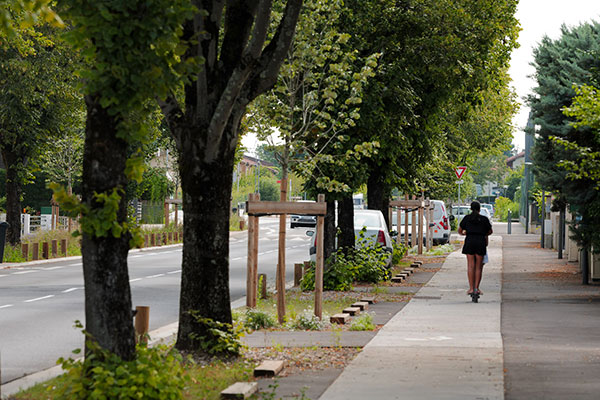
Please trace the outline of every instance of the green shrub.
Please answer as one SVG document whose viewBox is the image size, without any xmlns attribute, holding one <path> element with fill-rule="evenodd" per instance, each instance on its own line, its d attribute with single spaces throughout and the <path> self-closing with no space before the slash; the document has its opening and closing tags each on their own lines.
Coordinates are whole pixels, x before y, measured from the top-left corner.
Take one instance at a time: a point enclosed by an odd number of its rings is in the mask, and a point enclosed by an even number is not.
<svg viewBox="0 0 600 400">
<path fill-rule="evenodd" d="M 365 313 L 358 317 L 353 320 L 349 330 L 354 331 L 370 331 L 375 329 L 375 325 L 373 323 L 373 318 L 371 314 Z"/>
<path fill-rule="evenodd" d="M 189 311 L 190 315 L 194 318 L 196 326 L 204 333 L 199 334 L 195 333 L 190 334 L 190 338 L 197 344 L 199 350 L 210 355 L 230 357 L 233 356 L 238 356 L 241 352 L 243 346 L 240 340 L 242 332 L 234 328 L 231 324 L 223 323 L 207 318 L 201 316 L 199 312 L 195 311 Z"/>
<path fill-rule="evenodd" d="M 394 242 L 393 244 L 392 265 L 398 265 L 402 260 L 407 253 L 408 251 L 408 246 Z"/>
<path fill-rule="evenodd" d="M 305 310 L 302 314 L 301 312 L 292 323 L 290 328 L 300 330 L 319 330 L 323 329 L 324 323 L 315 315 L 309 311 Z"/>
<path fill-rule="evenodd" d="M 502 221 L 508 221 L 508 211 L 510 210 L 513 218 L 518 216 L 519 212 L 519 203 L 510 200 L 510 199 L 501 196 L 496 199 L 495 204 L 495 217 Z"/>
<path fill-rule="evenodd" d="M 49 387 L 54 399 L 85 399 L 89 400 L 120 399 L 181 399 L 188 379 L 184 373 L 182 358 L 176 350 L 161 346 L 150 348 L 143 346 L 138 346 L 135 360 L 129 361 L 123 361 L 120 357 L 100 348 L 94 341 L 88 341 L 87 345 L 91 353 L 84 360 L 58 359 L 66 373 L 60 379 L 59 384 Z"/>
<path fill-rule="evenodd" d="M 268 313 L 264 311 L 253 309 L 247 309 L 244 322 L 245 327 L 253 330 L 257 330 L 272 327 L 276 325 L 276 322 L 273 316 Z"/>
</svg>

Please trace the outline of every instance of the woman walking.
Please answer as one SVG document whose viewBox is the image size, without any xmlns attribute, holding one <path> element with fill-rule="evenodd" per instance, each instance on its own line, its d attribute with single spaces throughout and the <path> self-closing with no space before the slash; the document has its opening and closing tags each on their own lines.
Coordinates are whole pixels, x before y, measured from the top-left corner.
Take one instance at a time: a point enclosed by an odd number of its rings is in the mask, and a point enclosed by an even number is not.
<svg viewBox="0 0 600 400">
<path fill-rule="evenodd" d="M 488 236 L 493 233 L 491 223 L 487 217 L 480 215 L 480 203 L 474 200 L 470 207 L 472 211 L 471 214 L 465 216 L 460 223 L 458 231 L 460 235 L 466 235 L 462 251 L 467 256 L 469 289 L 468 294 L 478 293 L 483 294 L 479 288 L 482 276 L 483 259 L 487 251 Z"/>
</svg>

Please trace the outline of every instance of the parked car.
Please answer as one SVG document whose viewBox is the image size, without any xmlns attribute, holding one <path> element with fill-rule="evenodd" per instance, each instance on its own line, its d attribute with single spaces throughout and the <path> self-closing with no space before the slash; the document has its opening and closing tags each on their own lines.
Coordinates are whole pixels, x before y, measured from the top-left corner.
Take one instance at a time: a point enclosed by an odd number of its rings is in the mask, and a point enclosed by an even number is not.
<svg viewBox="0 0 600 400">
<path fill-rule="evenodd" d="M 393 245 L 383 214 L 378 210 L 354 210 L 354 228 L 355 236 L 358 238 L 363 228 L 365 228 L 365 236 L 371 244 L 378 244 L 382 246 L 385 251 L 389 253 L 387 264 L 389 267 L 392 259 Z M 316 261 L 316 238 L 315 231 L 307 231 L 307 235 L 314 237 L 314 240 L 309 250 L 309 253 L 311 261 Z"/>
<path fill-rule="evenodd" d="M 492 222 L 492 216 L 488 208 L 481 207 L 480 211 L 480 215 L 486 216 L 489 220 L 491 224 Z"/>
<path fill-rule="evenodd" d="M 450 239 L 450 227 L 448 213 L 444 202 L 440 200 L 431 200 L 434 207 L 433 212 L 433 220 L 428 223 L 432 229 L 432 240 L 434 245 L 447 244 Z M 397 215 L 395 211 L 393 213 L 391 225 L 393 230 L 397 231 L 401 236 L 401 240 L 404 241 L 404 228 L 406 213 L 402 212 L 401 215 L 401 225 L 400 229 L 395 225 L 397 221 Z M 427 222 L 424 216 L 423 235 L 423 242 L 426 238 L 426 230 Z M 412 213 L 408 213 L 409 233 L 412 226 Z M 411 232 L 409 234 L 409 240 L 412 245 Z"/>
<path fill-rule="evenodd" d="M 481 204 L 481 209 L 485 209 L 484 208 L 488 210 L 490 215 L 490 221 L 494 214 L 494 208 L 492 204 L 484 203 Z"/>
<path fill-rule="evenodd" d="M 456 220 L 459 225 L 461 221 L 464 216 L 470 214 L 471 210 L 470 211 L 470 206 L 464 205 L 453 205 L 451 209 L 451 214 Z"/>
</svg>

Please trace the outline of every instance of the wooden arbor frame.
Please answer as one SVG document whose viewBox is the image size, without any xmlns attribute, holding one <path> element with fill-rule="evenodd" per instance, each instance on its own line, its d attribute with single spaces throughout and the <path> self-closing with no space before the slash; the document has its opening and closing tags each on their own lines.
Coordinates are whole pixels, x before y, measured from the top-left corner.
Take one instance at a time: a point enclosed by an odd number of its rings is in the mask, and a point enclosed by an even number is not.
<svg viewBox="0 0 600 400">
<path fill-rule="evenodd" d="M 246 207 L 249 218 L 248 223 L 248 250 L 247 273 L 247 300 L 246 305 L 251 308 L 255 307 L 258 287 L 258 251 L 259 217 L 270 215 L 281 215 L 283 220 L 287 214 L 304 215 L 317 215 L 317 244 L 316 248 L 317 252 L 315 276 L 315 308 L 314 312 L 317 317 L 322 318 L 323 267 L 324 266 L 323 255 L 324 219 L 327 207 L 324 194 L 318 194 L 318 201 L 314 203 L 304 203 L 282 201 L 278 202 L 270 201 L 261 201 L 258 194 L 250 194 Z M 279 239 L 279 252 L 276 281 L 277 285 L 277 299 L 278 319 L 281 324 L 284 320 L 285 312 L 285 226 L 280 224 Z"/>
<path fill-rule="evenodd" d="M 182 203 L 182 199 L 165 199 L 164 204 L 164 216 L 165 226 L 168 226 L 170 222 L 169 220 L 170 218 L 170 204 L 181 205 Z M 174 221 L 176 228 L 178 224 L 178 208 L 176 205 L 175 210 L 175 221 Z"/>
<path fill-rule="evenodd" d="M 426 229 L 426 249 L 431 250 L 432 235 L 430 223 L 433 219 L 433 203 L 428 199 L 421 198 L 409 200 L 407 195 L 405 200 L 400 200 L 390 201 L 389 203 L 390 215 L 393 207 L 397 207 L 397 230 L 398 228 L 397 243 L 401 243 L 400 225 L 401 219 L 401 213 L 403 210 L 406 214 L 404 226 L 404 241 L 407 246 L 408 244 L 408 213 L 412 211 L 412 219 L 411 234 L 413 238 L 417 229 L 417 221 L 414 216 L 418 211 L 418 232 L 417 234 L 418 254 L 423 254 L 423 218 L 428 222 Z M 411 243 L 414 244 L 414 239 Z"/>
</svg>

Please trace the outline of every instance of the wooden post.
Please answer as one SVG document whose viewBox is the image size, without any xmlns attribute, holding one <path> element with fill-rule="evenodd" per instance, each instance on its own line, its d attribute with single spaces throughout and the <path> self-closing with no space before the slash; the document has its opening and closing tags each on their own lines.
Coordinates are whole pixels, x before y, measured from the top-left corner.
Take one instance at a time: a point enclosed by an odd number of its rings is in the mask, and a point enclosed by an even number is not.
<svg viewBox="0 0 600 400">
<path fill-rule="evenodd" d="M 61 239 L 60 248 L 61 246 L 61 253 L 65 258 L 67 255 L 67 240 L 65 239 Z"/>
<path fill-rule="evenodd" d="M 140 343 L 147 344 L 148 339 L 149 321 L 149 306 L 136 306 L 135 322 L 134 323 L 136 335 L 136 343 Z"/>
<path fill-rule="evenodd" d="M 168 242 L 171 243 L 173 242 L 173 232 L 168 232 Z"/>
<path fill-rule="evenodd" d="M 168 244 L 167 238 L 167 234 L 168 233 L 164 232 L 162 234 L 162 244 L 166 245 L 167 244 Z"/>
<path fill-rule="evenodd" d="M 165 200 L 164 205 L 164 223 L 165 227 L 168 227 L 169 225 L 169 202 L 168 204 Z"/>
<path fill-rule="evenodd" d="M 149 236 L 150 235 L 146 234 L 144 236 L 144 247 L 149 247 Z"/>
<path fill-rule="evenodd" d="M 393 209 L 392 207 L 388 207 L 388 217 L 387 222 L 388 220 L 389 224 L 388 228 L 391 228 L 391 226 L 393 223 L 392 218 L 393 220 Z"/>
<path fill-rule="evenodd" d="M 48 242 L 43 242 L 42 247 L 42 258 L 45 259 L 49 259 L 49 246 Z"/>
<path fill-rule="evenodd" d="M 433 203 L 429 202 L 429 209 L 428 207 L 429 213 L 428 223 L 429 235 L 429 239 L 428 243 L 429 249 L 432 249 L 433 245 L 433 227 L 430 225 L 434 223 L 433 213 L 434 213 Z"/>
<path fill-rule="evenodd" d="M 263 283 L 260 286 L 260 298 L 262 299 L 266 299 L 267 297 L 267 275 L 265 274 L 259 274 L 258 277 L 258 281 Z"/>
<path fill-rule="evenodd" d="M 405 238 L 404 237 L 405 244 L 408 248 L 409 245 L 408 234 L 409 229 L 408 228 L 409 224 L 408 223 L 409 215 L 408 208 L 407 208 L 404 210 L 405 214 L 405 222 L 404 226 Z M 405 195 L 405 200 L 407 200 L 409 199 L 408 195 Z"/>
<path fill-rule="evenodd" d="M 311 262 L 309 261 L 304 261 L 303 272 L 303 276 L 306 275 L 306 274 L 311 266 Z"/>
<path fill-rule="evenodd" d="M 253 234 L 253 240 L 255 244 L 252 255 L 253 261 L 252 267 L 253 265 L 252 277 L 253 275 L 253 288 L 254 298 L 256 299 L 257 295 L 258 281 L 258 253 L 259 247 L 260 217 L 255 217 L 254 224 L 255 228 Z M 260 201 L 260 194 L 256 193 L 254 197 L 255 201 Z M 266 275 L 265 277 L 265 294 L 266 292 Z"/>
<path fill-rule="evenodd" d="M 315 277 L 315 307 L 314 314 L 320 319 L 322 319 L 322 307 L 323 285 L 323 274 L 324 262 L 323 258 L 324 252 L 324 216 L 320 215 L 317 218 L 317 250 Z M 318 202 L 321 203 L 325 202 L 325 194 L 318 194 Z"/>
<path fill-rule="evenodd" d="M 254 257 L 254 251 L 258 244 L 255 240 L 254 232 L 257 228 L 255 222 L 257 218 L 253 216 L 249 216 L 248 221 L 248 238 L 247 261 L 247 278 L 246 301 L 246 306 L 253 309 L 256 305 L 256 295 L 254 283 L 254 270 L 255 272 L 254 263 L 257 261 Z M 255 194 L 250 192 L 248 200 L 253 202 L 255 199 Z"/>
<path fill-rule="evenodd" d="M 150 242 L 152 247 L 154 247 L 156 242 L 156 238 L 155 233 L 151 233 L 150 236 Z"/>
<path fill-rule="evenodd" d="M 27 243 L 22 243 L 21 248 L 22 258 L 26 261 L 28 261 L 29 251 L 29 244 Z"/>
<path fill-rule="evenodd" d="M 58 255 L 58 241 L 57 239 L 53 239 L 51 242 L 51 254 L 52 258 L 56 258 Z"/>
<path fill-rule="evenodd" d="M 416 227 L 417 221 L 417 213 L 415 208 L 414 207 L 412 212 L 411 219 L 411 247 L 412 247 L 416 246 L 418 242 L 417 239 L 417 231 Z M 413 194 L 413 200 L 417 199 L 416 198 Z"/>
<path fill-rule="evenodd" d="M 396 221 L 397 231 L 397 244 L 400 245 L 401 243 L 401 215 L 402 209 L 401 207 L 397 207 Z M 405 231 L 405 237 L 406 235 L 406 229 Z"/>
<path fill-rule="evenodd" d="M 417 240 L 418 246 L 418 254 L 423 254 L 423 215 L 424 209 L 422 201 L 418 208 L 418 236 Z"/>
<path fill-rule="evenodd" d="M 175 219 L 174 224 L 177 229 L 178 221 L 178 209 L 179 205 L 177 204 L 175 204 Z"/>
<path fill-rule="evenodd" d="M 285 316 L 286 312 L 285 307 L 285 280 L 286 258 L 285 249 L 286 227 L 286 214 L 281 214 L 279 224 L 279 246 L 276 282 L 277 290 L 277 302 L 278 320 L 281 325 L 285 322 Z M 281 179 L 281 184 L 280 201 L 284 203 L 287 199 L 287 179 Z"/>
<path fill-rule="evenodd" d="M 294 266 L 294 286 L 296 287 L 300 286 L 301 280 L 303 275 L 302 274 L 303 264 L 301 263 L 295 263 Z"/>
<path fill-rule="evenodd" d="M 32 260 L 34 260 L 34 261 L 39 259 L 39 244 L 40 243 L 36 242 L 32 244 Z"/>
<path fill-rule="evenodd" d="M 431 222 L 430 213 L 430 208 L 427 204 L 427 207 L 423 210 L 425 210 L 425 214 L 424 219 L 425 219 L 426 239 L 426 251 L 430 251 L 431 249 L 430 242 L 431 244 L 431 230 L 429 226 L 430 222 Z M 428 201 L 430 199 L 427 199 L 427 203 Z"/>
</svg>

